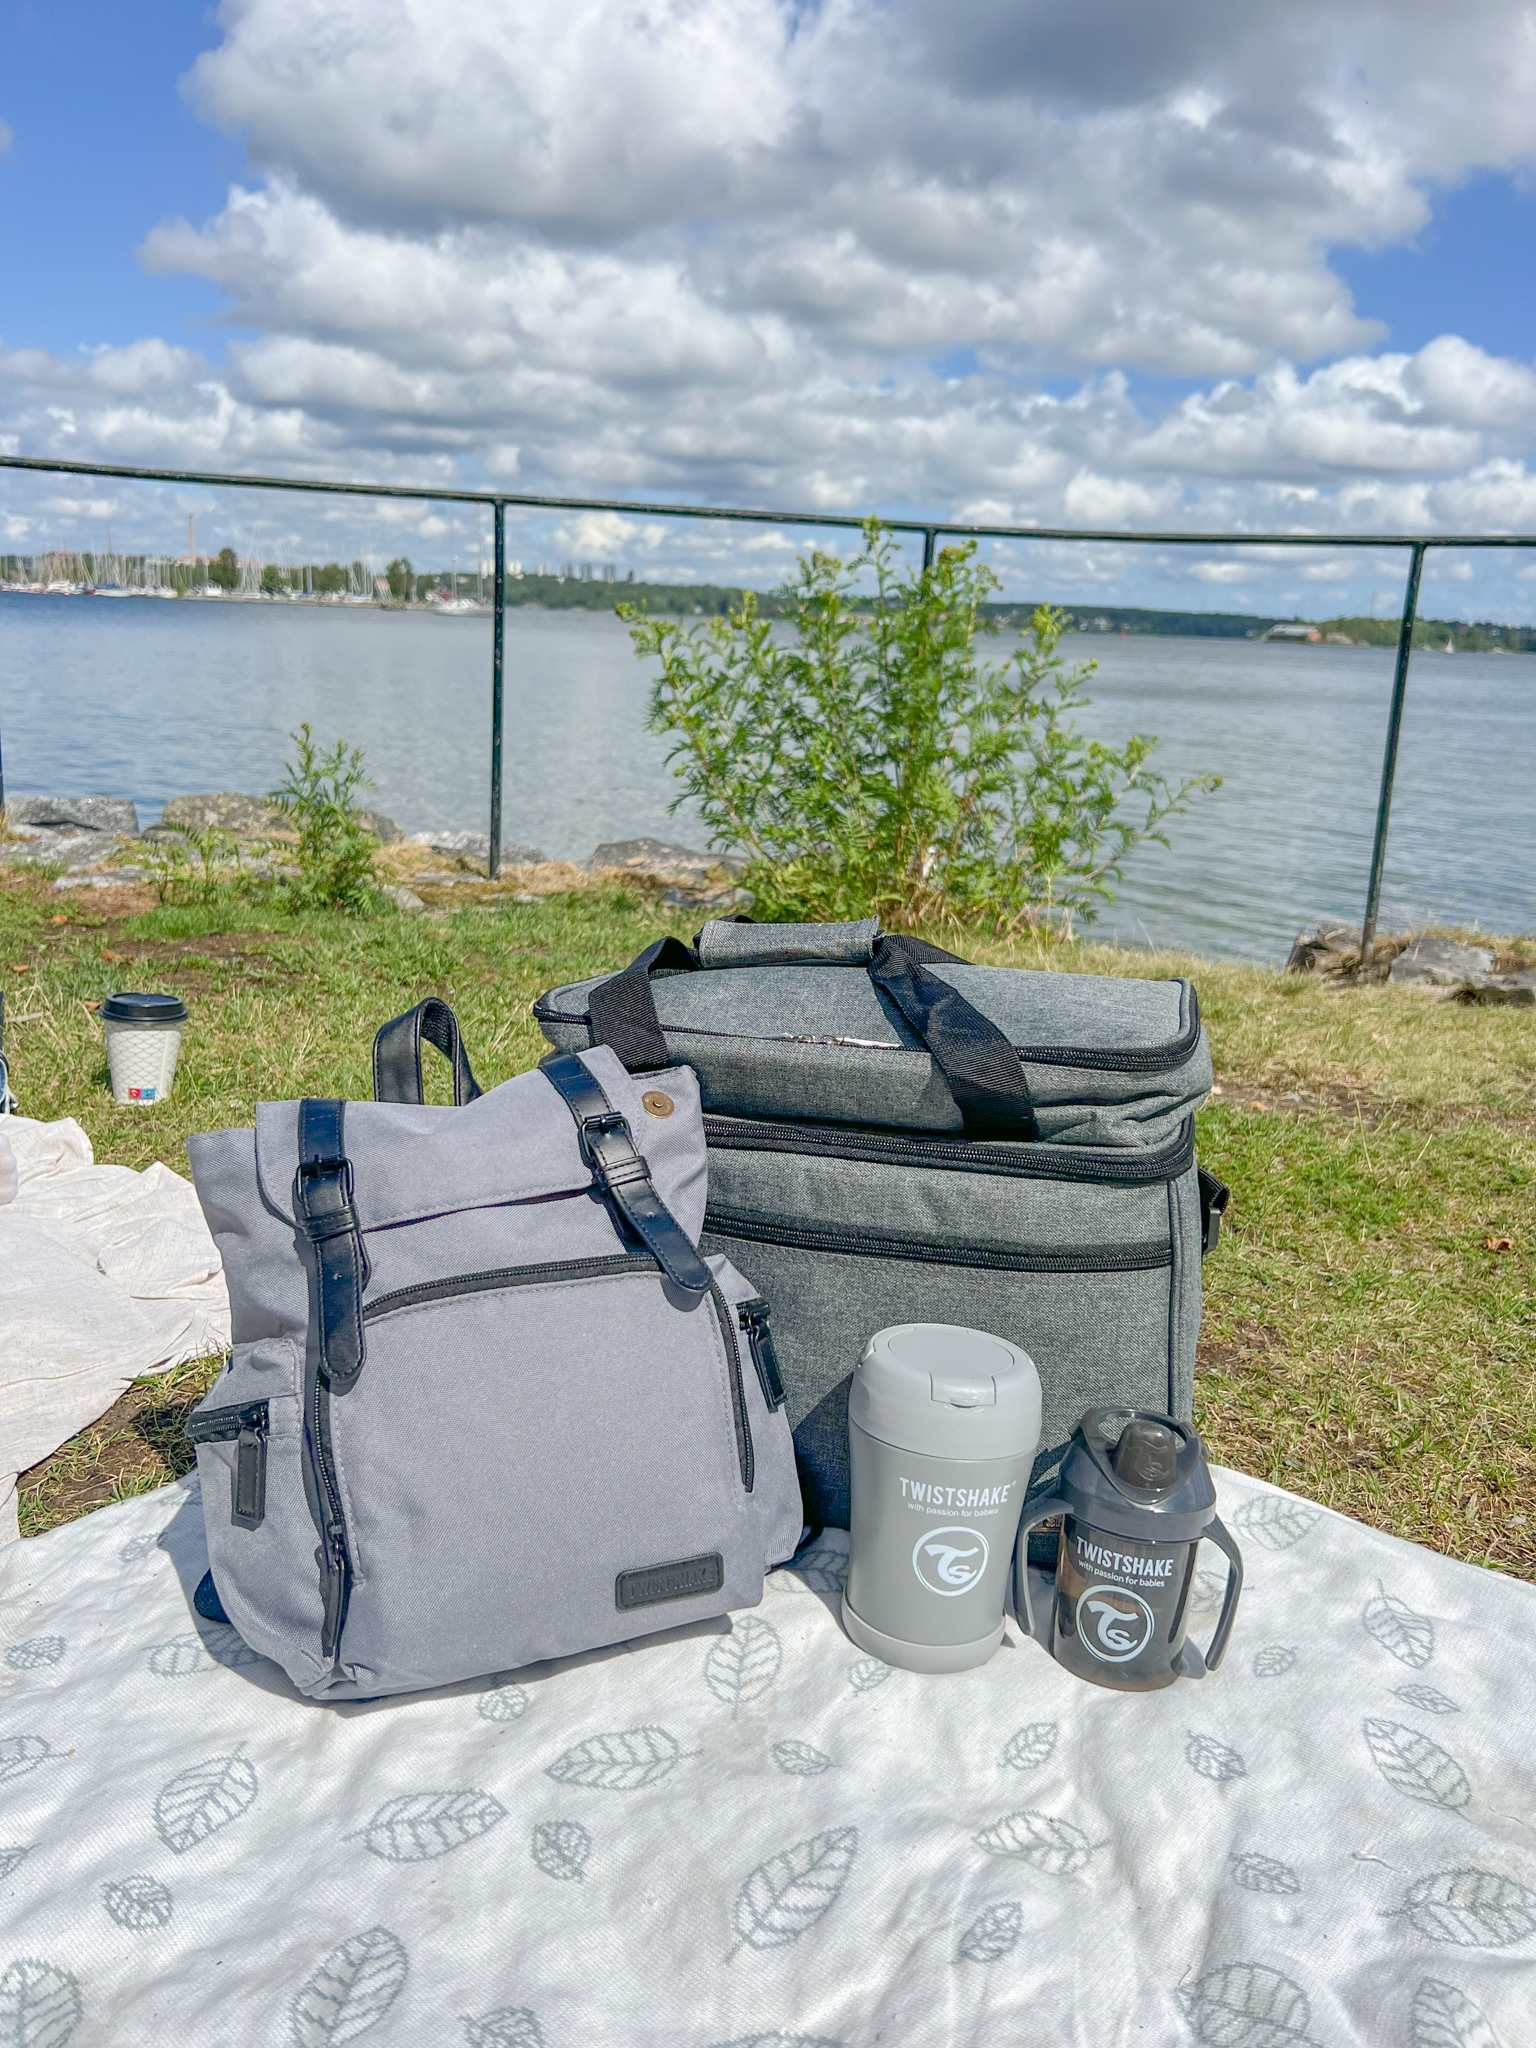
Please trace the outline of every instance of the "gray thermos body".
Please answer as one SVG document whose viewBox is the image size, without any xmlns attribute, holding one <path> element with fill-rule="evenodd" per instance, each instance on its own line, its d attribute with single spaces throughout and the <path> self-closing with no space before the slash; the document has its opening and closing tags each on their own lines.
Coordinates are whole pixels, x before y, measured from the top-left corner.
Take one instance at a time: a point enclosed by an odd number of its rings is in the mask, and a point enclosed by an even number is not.
<svg viewBox="0 0 1536 2048">
<path fill-rule="evenodd" d="M 890 1665 L 926 1673 L 957 1672 L 986 1662 L 1002 1641 L 1012 1554 L 1041 1430 L 1041 1392 L 1037 1370 L 1025 1351 L 993 1335 L 944 1325 L 910 1324 L 885 1329 L 870 1339 L 854 1376 L 849 1401 L 851 1492 L 850 1564 L 841 1617 L 853 1642 Z"/>
</svg>

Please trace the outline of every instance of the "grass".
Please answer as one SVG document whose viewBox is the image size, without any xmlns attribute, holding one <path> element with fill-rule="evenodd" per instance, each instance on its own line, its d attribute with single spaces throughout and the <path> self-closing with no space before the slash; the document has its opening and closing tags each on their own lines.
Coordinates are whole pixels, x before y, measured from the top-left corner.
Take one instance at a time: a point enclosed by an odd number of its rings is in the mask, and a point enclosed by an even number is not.
<svg viewBox="0 0 1536 2048">
<path fill-rule="evenodd" d="M 1348 987 L 1182 956 L 1029 941 L 955 949 L 1008 964 L 1112 974 L 1189 974 L 1198 984 L 1217 1062 L 1218 1088 L 1199 1120 L 1201 1156 L 1234 1190 L 1219 1252 L 1209 1261 L 1196 1415 L 1217 1458 L 1449 1554 L 1536 1579 L 1536 1300 L 1532 1289 L 1536 1163 L 1536 1019 L 1528 1009 L 1464 1007 L 1388 987 Z M 10 1000 L 7 1047 L 26 1114 L 78 1117 L 102 1159 L 185 1170 L 184 1135 L 250 1119 L 255 1101 L 309 1093 L 367 1095 L 372 1034 L 379 1023 L 434 992 L 454 1003 L 478 1077 L 488 1086 L 532 1064 L 544 1048 L 528 1007 L 543 987 L 619 965 L 665 929 L 688 933 L 699 913 L 660 910 L 636 891 L 579 883 L 572 873 L 558 894 L 516 902 L 540 877 L 422 891 L 427 917 L 289 918 L 226 893 L 190 908 L 156 908 L 145 891 L 63 903 L 43 877 L 0 880 L 0 976 Z M 28 1534 L 159 1481 L 191 1463 L 179 1420 L 212 1371 L 207 1366 L 135 1386 L 111 1415 L 23 1479 L 22 1519 Z M 125 984 L 178 990 L 193 1010 L 174 1096 L 150 1112 L 112 1104 L 94 1000 Z M 448 1101 L 446 1065 L 433 1060 L 433 1099 Z"/>
</svg>

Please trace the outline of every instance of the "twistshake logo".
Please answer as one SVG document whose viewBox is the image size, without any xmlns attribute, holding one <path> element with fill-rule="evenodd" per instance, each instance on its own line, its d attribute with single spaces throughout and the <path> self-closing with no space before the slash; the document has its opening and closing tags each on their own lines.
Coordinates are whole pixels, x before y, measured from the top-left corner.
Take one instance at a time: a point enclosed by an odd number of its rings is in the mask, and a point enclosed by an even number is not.
<svg viewBox="0 0 1536 2048">
<path fill-rule="evenodd" d="M 978 1583 L 986 1567 L 989 1553 L 987 1541 L 981 1532 L 965 1527 L 945 1527 L 924 1532 L 915 1545 L 912 1557 L 914 1572 L 926 1588 L 942 1597 L 958 1597 Z"/>
<path fill-rule="evenodd" d="M 1112 1664 L 1125 1664 L 1140 1654 L 1151 1641 L 1157 1624 L 1152 1608 L 1135 1591 L 1101 1584 L 1089 1586 L 1077 1600 L 1076 1623 L 1082 1645 L 1097 1660 Z"/>
</svg>

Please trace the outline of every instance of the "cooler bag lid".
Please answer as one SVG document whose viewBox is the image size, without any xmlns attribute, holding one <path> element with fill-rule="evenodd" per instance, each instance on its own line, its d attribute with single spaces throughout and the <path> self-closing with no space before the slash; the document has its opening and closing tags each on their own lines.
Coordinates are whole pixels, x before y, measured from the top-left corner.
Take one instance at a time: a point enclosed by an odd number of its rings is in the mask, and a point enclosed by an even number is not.
<svg viewBox="0 0 1536 2048">
<path fill-rule="evenodd" d="M 954 1132 L 972 1137 L 1146 1149 L 1167 1145 L 1210 1090 L 1211 1064 L 1193 984 L 972 965 L 922 940 L 882 933 L 872 919 L 843 925 L 763 925 L 723 920 L 706 925 L 691 948 L 670 937 L 646 949 L 625 971 L 552 988 L 537 1000 L 533 1013 L 550 1042 L 566 1051 L 606 1042 L 632 1073 L 682 1061 L 698 1072 L 705 1110 L 716 1114 Z"/>
</svg>

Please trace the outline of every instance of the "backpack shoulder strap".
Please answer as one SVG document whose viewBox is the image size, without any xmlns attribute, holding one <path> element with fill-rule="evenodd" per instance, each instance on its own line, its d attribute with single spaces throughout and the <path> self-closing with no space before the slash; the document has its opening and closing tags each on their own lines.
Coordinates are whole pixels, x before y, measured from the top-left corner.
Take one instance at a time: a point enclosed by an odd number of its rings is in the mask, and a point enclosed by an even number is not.
<svg viewBox="0 0 1536 2048">
<path fill-rule="evenodd" d="M 554 1053 L 540 1062 L 540 1071 L 560 1095 L 576 1122 L 583 1159 L 623 1228 L 655 1257 L 667 1278 L 690 1295 L 704 1295 L 713 1283 L 710 1271 L 658 1193 L 625 1116 L 614 1109 L 603 1088 L 576 1053 Z"/>
<path fill-rule="evenodd" d="M 343 1395 L 355 1384 L 365 1360 L 361 1297 L 368 1280 L 368 1263 L 353 1202 L 353 1169 L 344 1151 L 344 1101 L 307 1099 L 300 1103 L 298 1121 L 298 1163 L 292 1199 L 299 1229 L 313 1250 L 315 1274 L 315 1319 L 321 1372 L 332 1391 Z"/>
</svg>

